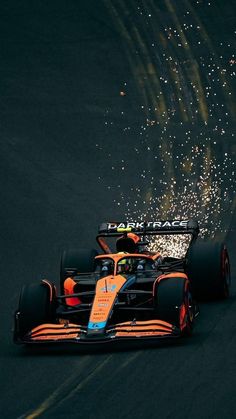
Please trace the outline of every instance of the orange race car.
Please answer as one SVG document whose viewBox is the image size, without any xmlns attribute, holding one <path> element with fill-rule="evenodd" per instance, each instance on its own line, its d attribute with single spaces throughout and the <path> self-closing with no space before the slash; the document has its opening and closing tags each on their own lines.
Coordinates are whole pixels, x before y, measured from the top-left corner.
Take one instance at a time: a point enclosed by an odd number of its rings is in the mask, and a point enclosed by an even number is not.
<svg viewBox="0 0 236 419">
<path fill-rule="evenodd" d="M 102 251 L 101 255 L 95 250 L 71 249 L 63 253 L 61 263 L 60 295 L 54 285 L 45 278 L 41 282 L 23 286 L 20 296 L 19 305 L 15 315 L 14 342 L 29 344 L 46 343 L 71 342 L 79 344 L 93 344 L 107 342 L 134 340 L 160 340 L 188 335 L 191 333 L 197 310 L 196 300 L 225 298 L 229 295 L 230 279 L 229 257 L 225 246 L 219 242 L 197 240 L 199 229 L 197 221 L 181 220 L 170 221 L 107 223 L 100 225 L 97 241 Z M 175 236 L 183 240 L 183 244 L 178 240 L 173 242 L 179 249 L 186 246 L 185 238 L 189 236 L 188 247 L 183 257 L 161 254 L 155 246 L 160 238 L 163 248 L 163 238 L 167 237 L 167 243 Z"/>
</svg>

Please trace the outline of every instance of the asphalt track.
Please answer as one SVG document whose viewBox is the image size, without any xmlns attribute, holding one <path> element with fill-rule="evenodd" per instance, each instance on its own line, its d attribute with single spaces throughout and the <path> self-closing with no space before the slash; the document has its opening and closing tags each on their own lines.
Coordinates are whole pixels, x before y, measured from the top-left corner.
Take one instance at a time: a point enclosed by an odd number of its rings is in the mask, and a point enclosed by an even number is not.
<svg viewBox="0 0 236 419">
<path fill-rule="evenodd" d="M 225 155 L 230 155 L 232 165 L 235 160 L 235 83 L 234 73 L 235 33 L 235 6 L 233 1 L 149 1 L 126 1 L 72 1 L 30 2 L 0 1 L 0 64 L 1 222 L 1 257 L 0 410 L 0 418 L 137 418 L 234 418 L 236 414 L 236 284 L 232 283 L 232 295 L 228 301 L 202 305 L 193 336 L 177 345 L 100 351 L 93 353 L 79 353 L 65 350 L 28 352 L 12 343 L 13 314 L 21 285 L 46 276 L 57 283 L 60 253 L 65 246 L 93 246 L 98 223 L 105 220 L 123 219 L 126 214 L 136 216 L 147 212 L 147 203 L 162 195 L 163 181 L 181 186 L 187 173 L 179 169 L 168 156 L 173 155 L 182 147 L 186 152 L 208 139 L 208 157 L 214 155 L 222 177 L 221 210 L 217 213 L 210 207 L 202 209 L 202 218 L 211 222 L 211 227 L 220 222 L 222 226 L 220 237 L 226 239 L 231 255 L 233 280 L 236 272 L 235 256 L 235 234 L 236 222 L 233 183 L 225 163 Z M 166 57 L 175 57 L 178 76 L 175 69 L 165 66 Z M 190 179 L 197 180 L 201 171 L 203 158 L 199 155 L 199 164 Z M 164 217 L 170 211 L 164 201 L 159 212 Z M 180 142 L 191 131 L 189 142 Z M 183 208 L 181 204 L 174 214 L 180 214 Z M 165 152 L 156 152 L 160 145 Z M 207 86 L 213 93 L 209 98 Z"/>
</svg>

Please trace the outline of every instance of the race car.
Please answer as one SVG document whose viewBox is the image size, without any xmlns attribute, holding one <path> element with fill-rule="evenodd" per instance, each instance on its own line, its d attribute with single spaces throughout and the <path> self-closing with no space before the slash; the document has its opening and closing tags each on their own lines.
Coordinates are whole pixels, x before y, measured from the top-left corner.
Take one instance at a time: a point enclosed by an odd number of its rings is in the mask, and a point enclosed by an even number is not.
<svg viewBox="0 0 236 419">
<path fill-rule="evenodd" d="M 38 283 L 24 285 L 21 291 L 18 308 L 15 314 L 14 339 L 15 343 L 32 344 L 69 342 L 83 345 L 134 340 L 164 340 L 190 335 L 197 312 L 197 300 L 227 298 L 229 294 L 230 282 L 230 268 L 228 252 L 224 244 L 211 241 L 207 242 L 198 240 L 199 227 L 197 221 L 185 220 L 164 221 L 108 223 L 104 223 L 100 226 L 97 241 L 101 249 L 102 253 L 92 249 L 71 249 L 64 251 L 61 260 L 60 293 L 58 294 L 55 285 L 45 278 Z M 173 235 L 180 237 L 189 237 L 189 246 L 183 257 L 163 256 L 152 246 L 154 238 Z M 109 245 L 108 240 L 113 244 Z"/>
</svg>

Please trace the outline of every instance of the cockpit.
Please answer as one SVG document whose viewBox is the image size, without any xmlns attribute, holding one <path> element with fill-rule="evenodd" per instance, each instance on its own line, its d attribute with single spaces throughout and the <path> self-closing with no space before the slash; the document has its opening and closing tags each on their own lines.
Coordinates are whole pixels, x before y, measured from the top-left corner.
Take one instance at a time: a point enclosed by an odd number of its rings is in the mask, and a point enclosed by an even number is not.
<svg viewBox="0 0 236 419">
<path fill-rule="evenodd" d="M 102 277 L 112 275 L 121 275 L 140 274 L 144 275 L 148 272 L 153 272 L 155 269 L 155 263 L 152 258 L 145 255 L 141 255 L 133 256 L 135 255 L 125 254 L 121 255 L 115 254 L 117 255 L 111 255 L 102 257 L 100 256 L 96 257 L 96 264 L 95 273 Z"/>
</svg>

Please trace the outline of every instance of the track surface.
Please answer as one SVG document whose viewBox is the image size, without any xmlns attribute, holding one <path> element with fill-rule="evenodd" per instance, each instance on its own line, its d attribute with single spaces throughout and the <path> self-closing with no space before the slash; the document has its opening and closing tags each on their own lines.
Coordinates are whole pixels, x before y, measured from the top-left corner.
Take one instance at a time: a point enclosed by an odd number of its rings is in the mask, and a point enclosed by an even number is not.
<svg viewBox="0 0 236 419">
<path fill-rule="evenodd" d="M 197 39 L 194 33 L 187 35 L 190 47 L 182 53 L 175 52 L 181 62 L 214 55 L 216 62 L 223 53 L 223 68 L 234 70 L 235 28 L 234 1 L 216 2 L 208 7 L 201 2 L 192 2 L 193 11 L 188 1 L 180 1 L 182 10 L 173 10 L 173 2 L 163 1 L 158 8 L 152 0 L 138 4 L 134 1 L 100 2 L 26 2 L 2 1 L 0 7 L 1 67 L 0 71 L 1 97 L 0 105 L 1 113 L 1 229 L 1 385 L 0 418 L 7 418 L 143 418 L 232 418 L 236 416 L 236 304 L 234 283 L 231 297 L 228 301 L 203 305 L 193 336 L 177 345 L 158 348 L 146 348 L 83 354 L 65 351 L 30 353 L 11 343 L 12 314 L 16 307 L 20 285 L 46 276 L 57 282 L 60 253 L 65 246 L 92 246 L 98 223 L 110 219 L 123 219 L 126 210 L 125 195 L 131 197 L 130 205 L 135 207 L 132 185 L 141 184 L 140 206 L 146 196 L 144 191 L 154 195 L 155 188 L 149 188 L 149 178 L 142 177 L 143 170 L 151 170 L 154 178 L 161 177 L 161 162 L 156 166 L 146 151 L 148 146 L 153 150 L 161 144 L 159 135 L 165 125 L 165 115 L 157 127 L 143 140 L 143 127 L 147 121 L 156 119 L 155 106 L 167 110 L 171 103 L 174 119 L 170 123 L 170 132 L 183 132 L 191 126 L 193 146 L 201 132 L 211 134 L 220 117 L 223 126 L 231 127 L 225 137 L 217 137 L 217 158 L 220 163 L 227 151 L 235 161 L 235 144 L 231 133 L 235 132 L 234 97 L 218 87 L 218 100 L 225 106 L 224 113 L 219 108 L 212 114 L 212 102 L 206 100 L 204 94 L 194 95 L 191 107 L 187 101 L 192 71 L 182 75 L 184 111 L 178 104 L 178 94 L 171 87 L 164 92 L 165 103 L 152 97 L 152 91 L 160 89 L 149 63 L 158 65 L 159 51 L 180 51 L 176 40 L 169 46 L 161 35 L 154 53 L 147 52 L 146 46 L 152 44 L 151 37 L 154 33 L 165 34 L 165 28 L 183 28 L 190 14 L 208 30 Z M 233 278 L 236 272 L 234 253 L 236 242 L 235 238 L 236 216 L 229 218 L 233 203 L 223 205 L 223 223 L 227 228 L 226 240 L 231 253 Z M 202 83 L 210 78 L 208 68 L 200 70 Z M 181 183 L 180 174 L 171 167 L 168 173 Z M 195 73 L 196 80 L 201 94 L 201 84 Z M 206 118 L 210 129 L 204 132 Z M 212 89 L 217 88 L 212 81 L 208 81 Z M 141 210 L 147 210 L 145 201 Z M 153 19 L 149 25 L 149 13 Z"/>
</svg>

